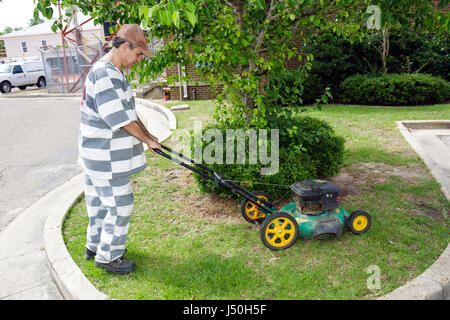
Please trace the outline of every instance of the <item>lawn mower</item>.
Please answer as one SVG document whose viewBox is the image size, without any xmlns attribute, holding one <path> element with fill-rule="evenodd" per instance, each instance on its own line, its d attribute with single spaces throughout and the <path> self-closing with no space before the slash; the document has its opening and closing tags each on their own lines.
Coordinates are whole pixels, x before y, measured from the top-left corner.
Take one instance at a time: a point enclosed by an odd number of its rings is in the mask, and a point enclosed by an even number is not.
<svg viewBox="0 0 450 320">
<path fill-rule="evenodd" d="M 256 191 L 250 192 L 234 182 L 226 179 L 215 171 L 201 164 L 197 163 L 181 154 L 161 144 L 161 148 L 187 161 L 195 167 L 177 159 L 159 149 L 152 149 L 157 153 L 194 172 L 214 182 L 215 187 L 223 186 L 238 194 L 244 198 L 241 205 L 241 213 L 245 220 L 256 225 L 260 228 L 261 239 L 265 246 L 272 250 L 283 250 L 292 246 L 298 238 L 315 240 L 341 236 L 344 231 L 348 230 L 357 235 L 364 233 L 370 228 L 371 222 L 370 214 L 359 209 L 351 214 L 339 206 L 339 190 L 336 185 L 328 181 L 315 179 L 296 182 L 291 185 L 290 189 L 294 202 L 288 204 L 279 209 L 276 209 L 270 196 L 262 191 Z"/>
</svg>

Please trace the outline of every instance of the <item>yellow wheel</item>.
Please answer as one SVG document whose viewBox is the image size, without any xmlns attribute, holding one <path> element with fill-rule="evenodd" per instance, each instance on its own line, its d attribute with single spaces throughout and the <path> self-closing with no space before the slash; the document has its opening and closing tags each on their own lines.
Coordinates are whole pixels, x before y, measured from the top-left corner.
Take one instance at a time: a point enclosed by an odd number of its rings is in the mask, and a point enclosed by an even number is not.
<svg viewBox="0 0 450 320">
<path fill-rule="evenodd" d="M 370 216 L 367 212 L 359 210 L 357 210 L 351 214 L 347 221 L 347 226 L 350 230 L 353 233 L 358 235 L 363 233 L 365 232 L 370 228 L 371 224 L 371 220 Z"/>
<path fill-rule="evenodd" d="M 261 227 L 260 231 L 260 235 L 263 242 L 269 249 L 274 250 L 283 250 L 288 248 L 292 246 L 296 241 L 298 237 L 299 229 L 298 224 L 294 218 L 290 215 L 286 213 L 282 212 L 276 212 L 269 215 L 264 221 Z"/>
<path fill-rule="evenodd" d="M 262 223 L 267 214 L 259 208 L 256 204 L 246 199 L 244 199 L 241 205 L 241 213 L 245 220 L 251 223 L 256 223 L 254 222 Z M 255 191 L 251 193 L 258 198 L 262 199 L 267 202 L 271 203 L 271 199 L 269 195 L 262 191 Z M 257 203 L 263 205 L 263 203 L 258 201 Z"/>
</svg>

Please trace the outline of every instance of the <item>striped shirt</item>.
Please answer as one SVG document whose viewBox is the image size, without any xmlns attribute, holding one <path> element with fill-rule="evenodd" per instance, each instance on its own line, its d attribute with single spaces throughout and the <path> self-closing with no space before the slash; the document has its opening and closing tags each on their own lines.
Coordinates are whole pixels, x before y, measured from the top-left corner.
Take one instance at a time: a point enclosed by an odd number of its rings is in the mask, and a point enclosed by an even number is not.
<svg viewBox="0 0 450 320">
<path fill-rule="evenodd" d="M 105 61 L 100 61 L 94 64 L 86 79 L 83 91 L 83 96 L 80 109 L 81 113 L 79 137 L 78 141 L 79 151 L 79 162 L 87 174 L 93 177 L 110 180 L 116 177 L 129 176 L 146 168 L 147 164 L 142 142 L 124 130 L 123 126 L 137 120 L 134 98 L 131 87 L 126 79 L 113 63 Z"/>
</svg>

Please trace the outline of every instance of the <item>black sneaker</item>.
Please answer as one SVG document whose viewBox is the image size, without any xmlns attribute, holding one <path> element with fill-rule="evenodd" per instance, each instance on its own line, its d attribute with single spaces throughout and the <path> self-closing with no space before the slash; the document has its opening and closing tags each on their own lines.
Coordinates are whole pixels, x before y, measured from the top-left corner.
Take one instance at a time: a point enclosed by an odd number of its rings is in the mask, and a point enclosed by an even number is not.
<svg viewBox="0 0 450 320">
<path fill-rule="evenodd" d="M 96 254 L 96 252 L 90 251 L 92 250 L 86 248 L 85 254 L 84 256 L 85 260 L 90 260 L 94 258 L 95 258 Z"/>
<path fill-rule="evenodd" d="M 110 272 L 118 274 L 126 274 L 131 272 L 135 270 L 136 268 L 136 264 L 131 260 L 126 260 L 123 256 L 109 263 L 102 263 L 95 261 L 95 266 Z"/>
<path fill-rule="evenodd" d="M 86 248 L 85 254 L 84 256 L 85 260 L 90 260 L 94 258 L 95 258 L 96 254 L 96 252 L 92 251 L 91 250 Z M 125 254 L 126 250 L 126 248 L 124 252 Z"/>
</svg>

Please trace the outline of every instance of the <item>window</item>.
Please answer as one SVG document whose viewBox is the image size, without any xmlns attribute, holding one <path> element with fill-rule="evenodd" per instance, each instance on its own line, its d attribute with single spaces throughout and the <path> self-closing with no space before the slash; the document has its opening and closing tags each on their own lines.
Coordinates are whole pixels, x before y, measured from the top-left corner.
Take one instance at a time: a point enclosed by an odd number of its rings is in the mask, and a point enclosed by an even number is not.
<svg viewBox="0 0 450 320">
<path fill-rule="evenodd" d="M 198 69 L 204 69 L 208 67 L 211 67 L 212 65 L 212 63 L 207 64 L 203 63 L 201 63 L 198 61 L 196 61 L 195 68 Z"/>
<path fill-rule="evenodd" d="M 19 65 L 15 65 L 13 68 L 13 74 L 23 73 L 23 70 L 21 66 Z"/>
<path fill-rule="evenodd" d="M 0 65 L 0 73 L 10 73 L 11 71 L 12 66 L 10 65 Z"/>
<path fill-rule="evenodd" d="M 22 44 L 23 52 L 26 53 L 27 51 L 27 46 L 26 42 L 22 42 Z"/>
<path fill-rule="evenodd" d="M 42 41 L 42 45 L 43 47 L 47 46 L 47 44 L 46 40 L 42 40 L 41 43 Z"/>
</svg>

